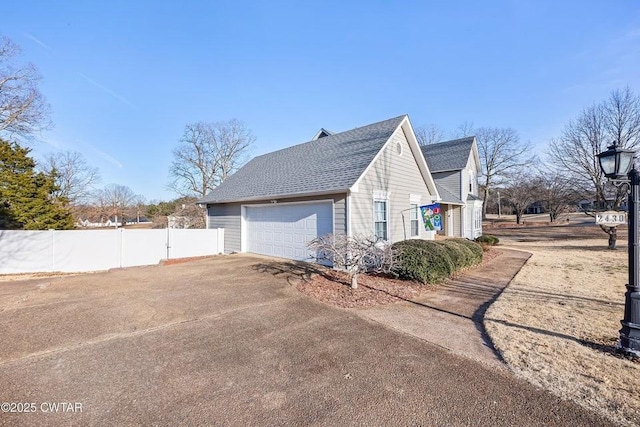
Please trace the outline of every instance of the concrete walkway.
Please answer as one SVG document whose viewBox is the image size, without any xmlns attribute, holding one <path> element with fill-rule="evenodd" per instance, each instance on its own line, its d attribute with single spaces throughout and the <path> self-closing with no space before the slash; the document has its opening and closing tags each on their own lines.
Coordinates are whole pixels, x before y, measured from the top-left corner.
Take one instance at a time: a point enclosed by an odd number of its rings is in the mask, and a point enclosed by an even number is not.
<svg viewBox="0 0 640 427">
<path fill-rule="evenodd" d="M 504 365 L 492 345 L 484 330 L 483 321 L 484 314 L 489 305 L 494 301 L 531 256 L 526 252 L 500 248 L 501 255 L 491 260 L 484 265 L 448 281 L 418 299 L 392 305 L 354 310 L 359 315 L 387 326 L 419 338 L 458 354 L 497 368 L 504 369 Z"/>
</svg>

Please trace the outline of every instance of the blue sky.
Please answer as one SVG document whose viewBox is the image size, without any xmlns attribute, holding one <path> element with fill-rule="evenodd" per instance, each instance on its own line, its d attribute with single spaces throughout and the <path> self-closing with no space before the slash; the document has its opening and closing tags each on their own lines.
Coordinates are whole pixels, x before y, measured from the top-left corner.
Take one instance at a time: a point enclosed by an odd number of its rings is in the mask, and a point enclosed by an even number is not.
<svg viewBox="0 0 640 427">
<path fill-rule="evenodd" d="M 33 147 L 35 156 L 58 150 L 76 150 L 101 171 L 103 184 L 122 183 L 150 199 L 170 199 L 176 196 L 166 189 L 172 147 L 176 146 L 188 122 L 240 119 L 252 129 L 257 138 L 252 156 L 309 140 L 320 127 L 340 131 L 408 113 L 414 126 L 434 124 L 450 132 L 463 122 L 516 129 L 523 139 L 543 148 L 581 108 L 607 97 L 611 90 L 628 86 L 640 94 L 640 1 L 460 1 L 456 2 L 324 1 L 319 2 L 165 1 L 99 1 L 38 2 L 25 0 L 4 5 L 1 32 L 23 47 L 22 58 L 35 64 L 43 76 L 41 88 L 52 107 L 55 127 L 42 135 Z"/>
</svg>

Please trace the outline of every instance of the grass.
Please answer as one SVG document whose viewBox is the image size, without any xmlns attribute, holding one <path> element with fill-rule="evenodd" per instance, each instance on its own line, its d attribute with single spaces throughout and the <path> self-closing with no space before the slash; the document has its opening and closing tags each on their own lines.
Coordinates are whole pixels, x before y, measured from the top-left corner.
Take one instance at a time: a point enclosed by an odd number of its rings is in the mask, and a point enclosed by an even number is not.
<svg viewBox="0 0 640 427">
<path fill-rule="evenodd" d="M 529 261 L 485 314 L 485 327 L 495 346 L 513 372 L 531 382 L 556 394 L 602 414 L 621 425 L 637 425 L 640 420 L 640 361 L 624 357 L 614 350 L 623 315 L 625 284 L 627 280 L 627 257 L 624 235 L 619 236 L 617 251 L 607 250 L 607 236 L 594 225 L 584 224 L 580 226 L 555 227 L 530 229 L 505 230 L 503 235 L 498 234 L 504 246 L 527 251 L 533 254 Z"/>
</svg>

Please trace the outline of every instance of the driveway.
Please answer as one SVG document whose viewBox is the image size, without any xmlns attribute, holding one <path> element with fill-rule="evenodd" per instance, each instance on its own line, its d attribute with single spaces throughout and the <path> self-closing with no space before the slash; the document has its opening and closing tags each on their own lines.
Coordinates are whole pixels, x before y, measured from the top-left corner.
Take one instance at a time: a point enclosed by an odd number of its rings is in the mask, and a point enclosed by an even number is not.
<svg viewBox="0 0 640 427">
<path fill-rule="evenodd" d="M 137 268 L 97 274 L 0 283 L 0 402 L 24 402 L 31 413 L 0 413 L 1 425 L 186 425 L 346 425 L 608 425 L 606 421 L 570 402 L 565 402 L 504 372 L 455 354 L 427 342 L 363 318 L 350 311 L 331 308 L 298 293 L 293 286 L 305 272 L 299 265 L 261 257 L 232 254 L 178 265 Z M 51 403 L 71 403 L 51 413 Z"/>
</svg>

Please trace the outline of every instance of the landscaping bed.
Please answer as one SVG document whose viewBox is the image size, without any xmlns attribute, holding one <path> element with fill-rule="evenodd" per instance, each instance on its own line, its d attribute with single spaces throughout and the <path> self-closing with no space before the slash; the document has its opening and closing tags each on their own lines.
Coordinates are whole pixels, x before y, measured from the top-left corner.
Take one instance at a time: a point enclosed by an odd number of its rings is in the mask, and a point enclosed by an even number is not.
<svg viewBox="0 0 640 427">
<path fill-rule="evenodd" d="M 297 289 L 303 293 L 325 303 L 342 308 L 364 308 L 416 299 L 424 292 L 428 292 L 438 285 L 432 284 L 423 284 L 417 281 L 411 281 L 396 279 L 381 275 L 372 275 L 362 274 L 358 276 L 358 289 L 351 289 L 349 276 L 343 272 L 332 270 L 327 270 L 297 284 Z M 502 253 L 499 249 L 492 248 L 484 252 L 482 265 L 497 257 Z M 456 274 L 460 274 L 473 268 L 461 270 Z"/>
</svg>

